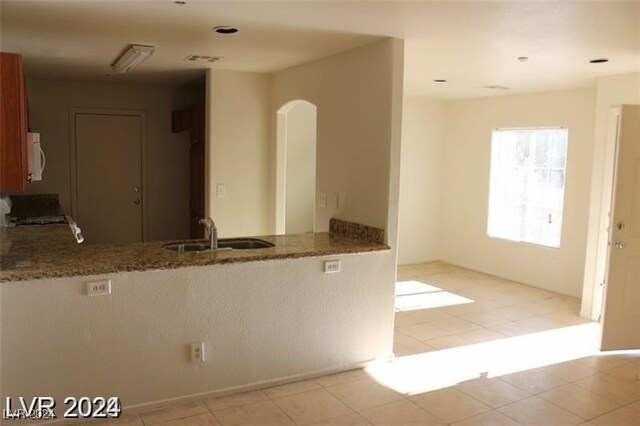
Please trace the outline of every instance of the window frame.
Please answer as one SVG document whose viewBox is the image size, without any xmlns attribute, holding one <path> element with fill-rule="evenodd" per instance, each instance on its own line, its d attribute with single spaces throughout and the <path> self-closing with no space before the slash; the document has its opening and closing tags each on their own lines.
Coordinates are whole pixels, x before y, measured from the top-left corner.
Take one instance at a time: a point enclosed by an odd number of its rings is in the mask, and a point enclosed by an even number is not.
<svg viewBox="0 0 640 426">
<path fill-rule="evenodd" d="M 562 247 L 562 237 L 563 231 L 567 183 L 567 169 L 569 153 L 569 130 L 568 126 L 558 125 L 556 126 L 535 126 L 513 127 L 496 127 L 491 130 L 490 156 L 489 173 L 489 186 L 486 233 L 489 238 L 527 245 L 545 249 L 558 250 Z M 501 169 L 497 161 L 494 166 L 494 146 L 496 133 L 502 131 L 522 131 L 564 130 L 566 134 L 565 144 L 564 163 L 563 167 L 552 167 L 549 165 L 543 168 L 535 166 L 535 157 L 529 161 L 534 161 L 534 165 L 526 165 L 528 175 L 537 168 L 550 172 L 553 170 L 564 172 L 564 177 L 562 191 L 562 196 L 560 222 L 557 245 L 553 245 L 527 239 L 515 239 L 504 236 L 492 235 L 491 230 L 492 195 L 494 190 L 494 182 L 498 183 L 498 178 L 496 175 Z M 535 152 L 535 144 L 529 142 L 529 153 Z M 521 206 L 532 207 L 536 207 L 527 201 Z M 526 217 L 525 219 L 525 228 L 526 226 Z"/>
</svg>

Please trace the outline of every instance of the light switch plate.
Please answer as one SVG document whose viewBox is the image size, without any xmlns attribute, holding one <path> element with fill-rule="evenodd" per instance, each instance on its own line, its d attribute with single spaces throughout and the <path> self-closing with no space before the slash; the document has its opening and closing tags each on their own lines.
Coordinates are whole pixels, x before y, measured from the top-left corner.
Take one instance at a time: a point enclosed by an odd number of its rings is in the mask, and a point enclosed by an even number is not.
<svg viewBox="0 0 640 426">
<path fill-rule="evenodd" d="M 339 194 L 337 193 L 333 193 L 331 202 L 332 206 L 334 209 L 338 209 L 339 207 Z"/>
<path fill-rule="evenodd" d="M 216 196 L 219 198 L 225 197 L 226 193 L 226 188 L 225 184 L 221 183 L 220 183 L 216 185 Z"/>
<path fill-rule="evenodd" d="M 87 289 L 87 295 L 91 296 L 106 295 L 111 294 L 111 280 L 102 280 L 100 281 L 94 281 L 86 283 Z"/>
<path fill-rule="evenodd" d="M 325 192 L 319 192 L 318 203 L 320 208 L 326 208 L 327 202 L 327 193 Z"/>
</svg>

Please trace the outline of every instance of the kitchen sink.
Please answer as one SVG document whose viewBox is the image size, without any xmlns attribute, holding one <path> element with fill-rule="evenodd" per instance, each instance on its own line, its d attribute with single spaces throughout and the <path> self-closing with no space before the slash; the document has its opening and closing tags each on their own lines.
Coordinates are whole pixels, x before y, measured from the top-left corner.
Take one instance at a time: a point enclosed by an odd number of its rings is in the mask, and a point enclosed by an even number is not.
<svg viewBox="0 0 640 426">
<path fill-rule="evenodd" d="M 250 238 L 241 238 L 237 239 L 223 239 L 218 241 L 218 245 L 220 248 L 243 249 L 258 249 L 265 248 L 274 247 L 274 244 L 260 239 Z"/>
<path fill-rule="evenodd" d="M 250 238 L 240 238 L 236 239 L 222 239 L 218 241 L 218 250 L 229 250 L 234 249 L 238 250 L 267 248 L 275 246 L 274 244 L 260 239 Z M 164 246 L 165 249 L 182 253 L 195 252 L 202 252 L 210 250 L 210 245 L 208 241 L 206 242 L 194 242 L 174 243 L 168 244 Z"/>
<path fill-rule="evenodd" d="M 181 252 L 200 252 L 209 250 L 209 243 L 172 243 L 164 246 L 164 248 L 172 251 Z"/>
</svg>

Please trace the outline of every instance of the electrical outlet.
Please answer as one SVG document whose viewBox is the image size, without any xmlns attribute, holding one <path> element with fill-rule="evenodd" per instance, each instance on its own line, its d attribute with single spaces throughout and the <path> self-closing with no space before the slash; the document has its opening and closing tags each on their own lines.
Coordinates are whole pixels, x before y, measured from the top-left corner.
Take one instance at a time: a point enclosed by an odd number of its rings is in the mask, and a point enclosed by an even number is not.
<svg viewBox="0 0 640 426">
<path fill-rule="evenodd" d="M 324 272 L 327 273 L 335 273 L 340 271 L 340 260 L 336 259 L 332 260 L 328 260 L 324 262 Z"/>
<path fill-rule="evenodd" d="M 197 342 L 191 344 L 191 362 L 194 363 L 204 363 L 205 361 L 204 346 L 204 342 Z"/>
<path fill-rule="evenodd" d="M 111 294 L 111 280 L 103 280 L 101 281 L 86 282 L 87 290 L 87 295 L 92 296 L 102 295 L 106 295 Z"/>
</svg>

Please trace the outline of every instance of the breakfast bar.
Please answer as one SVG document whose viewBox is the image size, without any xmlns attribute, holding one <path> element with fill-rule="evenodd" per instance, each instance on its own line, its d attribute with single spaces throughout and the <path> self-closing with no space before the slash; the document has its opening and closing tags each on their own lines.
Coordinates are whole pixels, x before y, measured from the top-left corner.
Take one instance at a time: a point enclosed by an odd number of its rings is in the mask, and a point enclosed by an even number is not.
<svg viewBox="0 0 640 426">
<path fill-rule="evenodd" d="M 149 242 L 117 245 L 87 244 L 78 244 L 69 225 L 52 225 L 6 228 L 1 228 L 0 281 L 16 281 L 93 275 L 123 272 L 171 269 L 195 266 L 236 263 L 360 253 L 389 250 L 388 246 L 383 243 L 383 230 L 333 219 L 330 226 L 332 232 L 310 233 L 294 235 L 259 236 L 262 240 L 272 243 L 274 247 L 256 249 L 207 251 L 196 253 L 177 253 L 166 248 L 181 241 Z"/>
</svg>

